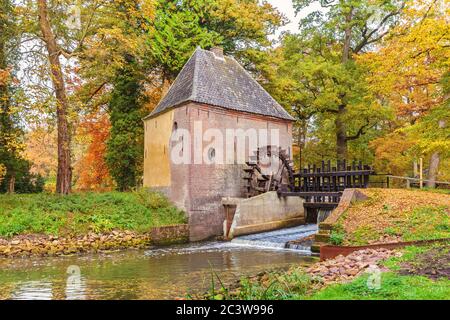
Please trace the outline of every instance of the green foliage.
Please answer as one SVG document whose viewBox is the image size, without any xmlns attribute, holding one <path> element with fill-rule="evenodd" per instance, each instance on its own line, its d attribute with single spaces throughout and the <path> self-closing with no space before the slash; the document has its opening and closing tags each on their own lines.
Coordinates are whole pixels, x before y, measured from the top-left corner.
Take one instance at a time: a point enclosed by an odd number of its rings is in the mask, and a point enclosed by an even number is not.
<svg viewBox="0 0 450 320">
<path fill-rule="evenodd" d="M 338 223 L 339 224 L 334 225 L 330 235 L 330 242 L 335 245 L 341 245 L 346 237 L 346 233 L 342 224 Z M 341 217 L 341 219 L 345 217 L 345 212 Z"/>
<path fill-rule="evenodd" d="M 20 158 L 15 159 L 13 175 L 14 175 L 15 185 L 14 192 L 19 194 L 30 193 L 39 193 L 44 191 L 45 181 L 41 175 L 32 173 L 30 171 L 31 166 L 30 162 Z M 8 192 L 9 182 L 12 176 L 12 174 L 7 171 L 5 177 L 2 181 L 0 179 L 0 193 L 4 193 Z"/>
<path fill-rule="evenodd" d="M 150 45 L 152 49 L 152 55 L 157 62 L 162 65 L 168 77 L 173 78 L 176 76 L 197 46 L 205 48 L 218 44 L 222 41 L 222 37 L 217 33 L 211 30 L 208 30 L 207 26 L 200 22 L 210 18 L 210 11 L 213 7 L 215 1 L 159 1 L 156 16 L 154 23 L 154 30 L 151 32 Z"/>
<path fill-rule="evenodd" d="M 315 294 L 310 298 L 316 300 L 429 300 L 427 299 L 446 300 L 450 295 L 450 280 L 444 278 L 434 281 L 422 276 L 402 276 L 392 273 L 382 273 L 381 280 L 381 289 L 370 289 L 367 285 L 367 281 L 368 275 L 361 276 L 349 283 L 334 285 L 329 286 Z"/>
<path fill-rule="evenodd" d="M 115 229 L 142 232 L 148 231 L 151 227 L 174 224 L 186 223 L 185 214 L 173 206 L 159 194 L 155 195 L 151 192 L 138 191 L 140 192 L 124 193 L 115 192 L 105 193 L 80 193 L 63 196 L 50 194 L 28 195 L 0 195 L 0 236 L 8 237 L 19 234 L 39 233 L 59 235 L 70 234 L 83 234 L 90 231 L 99 232 L 107 232 Z M 149 200 L 144 196 L 148 194 Z"/>
<path fill-rule="evenodd" d="M 290 300 L 303 299 L 312 286 L 312 280 L 310 276 L 300 269 L 293 269 L 288 272 L 280 273 L 270 273 L 264 283 L 260 282 L 253 282 L 246 279 L 241 280 L 241 287 L 237 298 L 247 300 Z"/>
<path fill-rule="evenodd" d="M 166 0 L 159 0 L 149 42 L 154 63 L 162 68 L 163 77 L 167 79 L 173 79 L 178 73 L 197 46 L 207 49 L 216 45 L 222 45 L 226 54 L 232 54 L 251 68 L 251 61 L 257 59 L 263 48 L 271 45 L 268 36 L 284 23 L 284 19 L 273 7 L 266 3 L 261 4 L 256 0 L 237 1 L 233 0 L 190 0 L 186 1 Z"/>
<path fill-rule="evenodd" d="M 386 129 L 385 122 L 392 118 L 392 110 L 375 96 L 367 83 L 368 71 L 364 65 L 356 62 L 354 58 L 365 51 L 373 49 L 374 44 L 380 41 L 386 33 L 398 20 L 403 1 L 373 1 L 369 0 L 343 1 L 296 0 L 292 2 L 297 13 L 308 7 L 314 9 L 309 15 L 300 21 L 298 34 L 285 34 L 279 48 L 275 49 L 263 63 L 261 68 L 267 81 L 266 87 L 273 96 L 298 119 L 300 146 L 309 159 L 301 163 L 317 163 L 321 160 L 346 157 L 372 163 L 374 154 L 367 147 L 369 141 L 383 134 Z"/>
<path fill-rule="evenodd" d="M 143 136 L 144 132 L 141 118 L 144 116 L 142 108 L 141 84 L 139 76 L 136 73 L 134 68 L 129 67 L 120 71 L 117 76 L 109 105 L 109 110 L 111 126 L 110 138 L 107 142 L 106 162 L 110 173 L 117 185 L 118 190 L 124 191 L 132 188 L 138 186 L 142 173 L 143 151 Z"/>
<path fill-rule="evenodd" d="M 330 242 L 334 245 L 341 245 L 343 242 L 345 238 L 345 233 L 342 232 L 332 231 L 330 237 Z"/>
</svg>

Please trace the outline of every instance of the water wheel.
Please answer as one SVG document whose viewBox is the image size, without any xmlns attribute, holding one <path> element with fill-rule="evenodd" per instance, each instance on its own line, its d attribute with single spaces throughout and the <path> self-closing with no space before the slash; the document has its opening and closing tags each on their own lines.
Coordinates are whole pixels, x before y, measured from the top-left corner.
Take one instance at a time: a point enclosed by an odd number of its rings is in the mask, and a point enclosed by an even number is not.
<svg viewBox="0 0 450 320">
<path fill-rule="evenodd" d="M 287 152 L 280 147 L 271 146 L 259 147 L 246 163 L 244 179 L 245 183 L 244 194 L 247 197 L 252 197 L 270 191 L 284 190 L 282 191 L 290 190 L 293 185 L 293 173 L 292 162 Z"/>
</svg>

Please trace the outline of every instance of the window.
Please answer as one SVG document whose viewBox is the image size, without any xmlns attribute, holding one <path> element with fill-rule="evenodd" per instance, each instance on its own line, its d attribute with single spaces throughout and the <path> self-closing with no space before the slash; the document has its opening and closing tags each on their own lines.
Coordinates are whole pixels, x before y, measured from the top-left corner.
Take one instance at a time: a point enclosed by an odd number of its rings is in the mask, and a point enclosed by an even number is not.
<svg viewBox="0 0 450 320">
<path fill-rule="evenodd" d="M 216 153 L 214 148 L 210 148 L 208 151 L 208 159 L 209 159 L 212 164 L 215 160 Z"/>
</svg>

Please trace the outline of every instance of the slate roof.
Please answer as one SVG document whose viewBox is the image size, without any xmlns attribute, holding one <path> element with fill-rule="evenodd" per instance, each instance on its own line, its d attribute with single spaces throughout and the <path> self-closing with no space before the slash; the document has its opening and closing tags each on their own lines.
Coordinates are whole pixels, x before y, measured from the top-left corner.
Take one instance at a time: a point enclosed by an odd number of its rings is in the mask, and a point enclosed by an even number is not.
<svg viewBox="0 0 450 320">
<path fill-rule="evenodd" d="M 190 101 L 200 103 L 221 107 L 233 110 L 269 116 L 289 120 L 295 119 L 267 93 L 263 88 L 236 60 L 231 57 L 223 56 L 217 56 L 212 52 L 198 48 L 187 62 L 167 93 L 154 110 L 147 118 L 153 117 L 171 108 L 176 107 L 182 103 Z"/>
</svg>

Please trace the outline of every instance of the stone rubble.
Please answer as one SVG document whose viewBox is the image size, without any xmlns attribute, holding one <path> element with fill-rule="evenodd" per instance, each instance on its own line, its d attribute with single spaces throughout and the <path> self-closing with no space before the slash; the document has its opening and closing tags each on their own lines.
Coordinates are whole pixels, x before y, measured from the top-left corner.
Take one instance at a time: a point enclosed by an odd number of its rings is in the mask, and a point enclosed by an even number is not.
<svg viewBox="0 0 450 320">
<path fill-rule="evenodd" d="M 141 234 L 129 231 L 115 231 L 105 234 L 89 233 L 85 235 L 75 236 L 69 236 L 61 237 L 49 235 L 22 235 L 16 236 L 10 239 L 0 238 L 0 257 L 16 257 L 39 256 L 52 256 L 67 255 L 86 252 L 93 252 L 126 248 L 139 248 L 148 247 L 152 241 L 150 233 Z"/>
<path fill-rule="evenodd" d="M 396 257 L 401 256 L 401 252 L 393 250 L 386 249 L 380 248 L 382 249 L 365 249 L 354 252 L 347 256 L 340 255 L 336 258 L 317 263 L 305 270 L 307 273 L 322 280 L 325 284 L 350 281 L 357 276 L 365 272 L 368 267 L 374 265 L 379 266 L 379 262 L 395 256 Z M 387 271 L 383 267 L 379 267 L 381 271 Z"/>
</svg>

